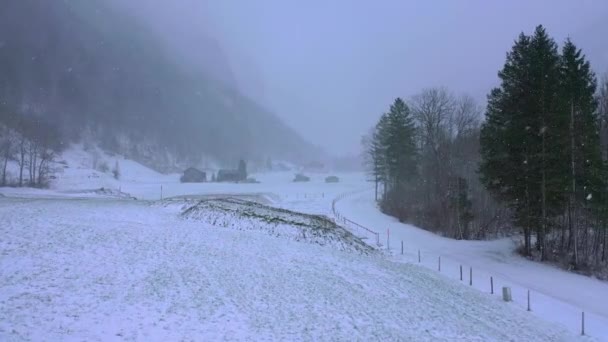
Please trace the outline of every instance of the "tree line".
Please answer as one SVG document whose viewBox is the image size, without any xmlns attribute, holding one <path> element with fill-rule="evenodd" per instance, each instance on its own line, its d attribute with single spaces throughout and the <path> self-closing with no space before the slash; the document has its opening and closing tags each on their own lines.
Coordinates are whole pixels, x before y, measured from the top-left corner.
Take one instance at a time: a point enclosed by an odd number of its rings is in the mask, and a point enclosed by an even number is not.
<svg viewBox="0 0 608 342">
<path fill-rule="evenodd" d="M 0 107 L 0 186 L 17 186 L 46 187 L 53 173 L 53 163 L 62 146 L 59 132 L 56 127 L 43 120 L 19 115 L 3 106 Z M 13 178 L 9 178 L 9 163 L 16 163 L 17 169 Z"/>
<path fill-rule="evenodd" d="M 579 48 L 568 38 L 560 48 L 541 25 L 530 35 L 520 34 L 506 58 L 504 66 L 498 73 L 500 85 L 489 92 L 483 121 L 482 109 L 468 96 L 457 97 L 444 88 L 426 89 L 406 102 L 398 97 L 363 141 L 369 174 L 376 185 L 376 198 L 382 211 L 400 219 L 456 239 L 480 239 L 510 234 L 520 230 L 523 234 L 523 243 L 520 251 L 523 255 L 556 262 L 581 271 L 594 272 L 607 268 L 608 218 L 608 77 L 604 77 L 599 84 L 589 62 Z"/>
</svg>

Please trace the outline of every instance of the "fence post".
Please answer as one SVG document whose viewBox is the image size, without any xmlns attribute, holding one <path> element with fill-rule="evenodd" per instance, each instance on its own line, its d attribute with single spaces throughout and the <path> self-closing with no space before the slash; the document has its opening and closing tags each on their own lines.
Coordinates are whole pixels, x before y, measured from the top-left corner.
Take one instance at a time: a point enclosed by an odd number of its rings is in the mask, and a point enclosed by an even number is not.
<svg viewBox="0 0 608 342">
<path fill-rule="evenodd" d="M 163 187 L 161 184 L 160 189 L 160 199 L 162 202 L 163 198 Z"/>
<path fill-rule="evenodd" d="M 463 279 L 463 269 L 461 264 L 460 266 L 460 281 L 464 280 Z"/>
<path fill-rule="evenodd" d="M 419 251 L 418 249 L 418 261 L 420 264 L 421 260 L 420 249 Z"/>
<path fill-rule="evenodd" d="M 438 271 L 441 272 L 441 256 L 439 256 L 438 259 Z"/>
<path fill-rule="evenodd" d="M 405 254 L 404 253 L 404 250 L 403 239 L 401 242 L 401 255 Z"/>
<path fill-rule="evenodd" d="M 531 311 L 530 302 L 530 290 L 527 290 L 527 311 Z"/>
<path fill-rule="evenodd" d="M 472 275 L 473 274 L 472 267 L 470 267 L 470 286 L 474 285 L 473 284 L 473 280 Z"/>
<path fill-rule="evenodd" d="M 388 228 L 387 231 L 387 250 L 390 250 L 390 232 Z"/>
<path fill-rule="evenodd" d="M 583 310 L 582 314 L 581 329 L 581 335 L 585 336 L 585 314 Z"/>
<path fill-rule="evenodd" d="M 493 285 L 493 278 L 491 275 L 490 279 L 491 289 L 491 294 L 494 294 Z"/>
</svg>

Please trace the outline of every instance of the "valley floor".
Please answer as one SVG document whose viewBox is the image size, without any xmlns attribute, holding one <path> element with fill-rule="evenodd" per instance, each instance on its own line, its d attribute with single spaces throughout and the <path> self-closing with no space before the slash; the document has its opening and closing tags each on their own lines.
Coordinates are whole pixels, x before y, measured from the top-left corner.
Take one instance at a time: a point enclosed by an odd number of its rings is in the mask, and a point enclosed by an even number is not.
<svg viewBox="0 0 608 342">
<path fill-rule="evenodd" d="M 362 174 L 340 174 L 339 184 L 325 184 L 326 174 L 312 174 L 310 183 L 294 183 L 292 171 L 254 175 L 261 184 L 204 183 L 200 184 L 179 184 L 179 175 L 162 175 L 121 157 L 103 156 L 109 165 L 119 157 L 122 175 L 118 181 L 109 174 L 91 169 L 92 156 L 76 147 L 63 154 L 65 161 L 50 190 L 0 188 L 0 341 L 80 340 L 386 340 L 439 341 L 444 340 L 517 341 L 608 340 L 608 283 L 526 260 L 513 253 L 514 243 L 507 239 L 492 241 L 453 241 L 400 222 L 379 212 Z M 297 229 L 284 225 L 267 232 L 252 218 L 245 220 L 226 215 L 204 216 L 202 220 L 183 218 L 171 203 L 215 196 L 232 196 L 298 212 L 333 217 L 332 201 L 341 215 L 379 232 L 382 251 L 386 249 L 390 230 L 390 251 L 366 255 L 341 250 L 359 242 L 319 244 L 294 241 L 300 239 Z M 513 287 L 514 303 L 503 303 L 498 294 L 502 286 Z M 349 224 L 347 228 L 376 248 L 376 238 Z M 587 337 L 580 337 L 580 317 L 585 310 Z M 532 312 L 526 312 L 526 290 L 531 290 Z M 473 268 L 473 286 L 467 285 L 469 266 Z M 493 276 L 495 295 L 489 294 L 489 276 Z M 465 281 L 459 281 L 459 265 L 463 265 Z M 419 268 L 417 254 L 419 249 L 423 257 Z M 404 241 L 404 256 L 400 254 L 400 241 Z M 441 256 L 441 273 L 436 271 Z"/>
</svg>

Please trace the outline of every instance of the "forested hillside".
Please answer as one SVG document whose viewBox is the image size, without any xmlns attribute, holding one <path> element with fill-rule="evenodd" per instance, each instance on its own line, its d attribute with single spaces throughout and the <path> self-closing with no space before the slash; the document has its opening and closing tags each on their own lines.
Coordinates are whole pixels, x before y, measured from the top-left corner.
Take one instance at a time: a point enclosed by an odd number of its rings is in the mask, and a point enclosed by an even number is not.
<svg viewBox="0 0 608 342">
<path fill-rule="evenodd" d="M 0 102 L 3 121 L 16 121 L 24 120 L 47 124 L 58 129 L 62 144 L 85 138 L 98 142 L 104 148 L 121 153 L 161 170 L 168 170 L 178 165 L 195 163 L 205 156 L 229 163 L 242 158 L 306 158 L 314 149 L 271 113 L 213 77 L 184 68 L 146 27 L 130 16 L 98 1 L 40 0 L 22 0 L 4 2 L 0 14 Z"/>
</svg>

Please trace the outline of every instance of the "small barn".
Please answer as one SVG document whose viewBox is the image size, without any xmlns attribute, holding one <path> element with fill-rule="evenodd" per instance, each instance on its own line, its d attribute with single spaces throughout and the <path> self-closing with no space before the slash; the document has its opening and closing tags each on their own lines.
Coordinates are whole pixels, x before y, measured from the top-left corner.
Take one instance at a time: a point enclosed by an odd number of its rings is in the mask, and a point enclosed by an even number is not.
<svg viewBox="0 0 608 342">
<path fill-rule="evenodd" d="M 336 176 L 329 176 L 325 178 L 325 182 L 328 183 L 337 183 L 339 182 L 339 178 Z"/>
<path fill-rule="evenodd" d="M 216 179 L 217 182 L 238 182 L 243 180 L 242 178 L 242 174 L 237 170 L 222 169 L 218 171 Z"/>
<path fill-rule="evenodd" d="M 310 180 L 310 178 L 302 174 L 296 174 L 294 180 L 292 181 L 297 182 L 309 182 Z"/>
<path fill-rule="evenodd" d="M 206 182 L 207 178 L 206 173 L 202 171 L 192 167 L 186 169 L 180 179 L 181 183 L 197 183 Z"/>
</svg>

